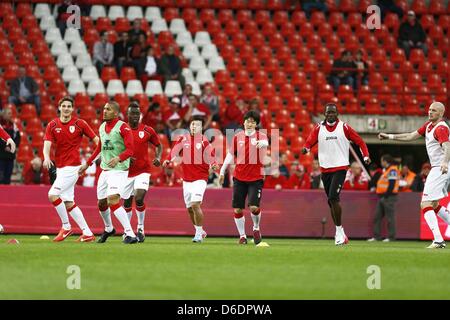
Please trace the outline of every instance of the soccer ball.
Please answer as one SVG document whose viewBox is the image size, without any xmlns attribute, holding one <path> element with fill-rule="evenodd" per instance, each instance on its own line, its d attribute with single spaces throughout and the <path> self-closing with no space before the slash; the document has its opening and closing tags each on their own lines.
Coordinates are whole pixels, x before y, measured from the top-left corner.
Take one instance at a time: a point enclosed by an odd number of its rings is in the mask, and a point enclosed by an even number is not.
<svg viewBox="0 0 450 320">
<path fill-rule="evenodd" d="M 4 233 L 4 229 L 2 225 L 0 223 L 0 234 Z"/>
</svg>

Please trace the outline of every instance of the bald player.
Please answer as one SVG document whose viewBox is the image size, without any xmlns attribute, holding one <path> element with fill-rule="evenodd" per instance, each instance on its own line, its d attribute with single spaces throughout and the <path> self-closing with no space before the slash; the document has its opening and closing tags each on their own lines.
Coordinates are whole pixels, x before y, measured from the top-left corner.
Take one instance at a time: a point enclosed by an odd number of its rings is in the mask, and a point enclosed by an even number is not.
<svg viewBox="0 0 450 320">
<path fill-rule="evenodd" d="M 439 200 L 447 196 L 447 191 L 450 177 L 448 168 L 450 160 L 450 143 L 449 138 L 450 132 L 449 127 L 443 118 L 445 111 L 445 106 L 440 102 L 434 102 L 429 106 L 428 116 L 428 120 L 422 127 L 415 131 L 410 133 L 393 134 L 381 133 L 378 136 L 380 140 L 388 139 L 402 141 L 410 141 L 415 140 L 421 137 L 425 137 L 426 147 L 432 168 L 426 180 L 421 201 L 421 210 L 427 223 L 433 234 L 434 238 L 433 243 L 426 248 L 435 249 L 440 249 L 446 247 L 438 225 L 436 214 L 450 226 L 450 215 L 446 208 L 439 205 Z"/>
</svg>

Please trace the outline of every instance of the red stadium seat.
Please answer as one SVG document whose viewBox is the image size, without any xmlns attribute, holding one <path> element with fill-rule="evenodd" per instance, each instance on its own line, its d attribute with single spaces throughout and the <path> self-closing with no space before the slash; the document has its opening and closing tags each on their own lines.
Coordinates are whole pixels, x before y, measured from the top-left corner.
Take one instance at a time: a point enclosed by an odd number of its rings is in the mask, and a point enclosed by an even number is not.
<svg viewBox="0 0 450 320">
<path fill-rule="evenodd" d="M 388 77 L 388 81 L 390 88 L 397 91 L 398 92 L 402 91 L 404 85 L 402 76 L 398 73 L 390 73 Z"/>
<path fill-rule="evenodd" d="M 339 38 L 337 35 L 333 34 L 332 34 L 326 38 L 325 43 L 326 47 L 328 48 L 330 52 L 337 51 L 339 51 L 340 47 L 341 47 Z"/>
<path fill-rule="evenodd" d="M 208 21 L 206 25 L 206 29 L 210 34 L 213 38 L 218 33 L 222 32 L 222 27 L 220 21 L 216 20 L 210 20 L 212 21 Z"/>
<path fill-rule="evenodd" d="M 252 12 L 249 10 L 238 10 L 236 13 L 235 18 L 238 23 L 242 25 L 243 24 L 248 21 L 252 19 Z"/>
<path fill-rule="evenodd" d="M 304 11 L 294 11 L 291 16 L 291 21 L 294 25 L 299 26 L 303 25 L 307 20 L 307 19 L 305 15 Z"/>
<path fill-rule="evenodd" d="M 262 85 L 260 91 L 261 94 L 260 94 L 263 99 L 268 99 L 276 95 L 276 91 L 274 85 L 271 83 L 266 83 Z"/>
<path fill-rule="evenodd" d="M 287 39 L 287 42 L 290 48 L 296 50 L 303 47 L 303 43 L 302 39 L 300 35 L 296 33 L 293 33 L 289 35 Z"/>
<path fill-rule="evenodd" d="M 228 99 L 234 100 L 238 95 L 238 90 L 236 84 L 232 82 L 229 82 L 224 84 L 222 94 Z"/>
<path fill-rule="evenodd" d="M 318 95 L 318 99 L 325 102 L 331 101 L 332 98 L 334 98 L 334 91 L 333 87 L 329 84 L 322 84 L 321 88 L 320 86 L 319 88 Z"/>
<path fill-rule="evenodd" d="M 75 107 L 86 106 L 86 105 L 90 105 L 90 99 L 88 94 L 86 93 L 85 93 L 80 92 L 76 93 L 74 100 Z"/>
<path fill-rule="evenodd" d="M 128 32 L 131 28 L 131 27 L 130 23 L 128 19 L 124 17 L 118 17 L 115 21 L 114 30 L 118 33 Z"/>
<path fill-rule="evenodd" d="M 354 97 L 353 93 L 353 89 L 348 85 L 340 85 L 338 91 L 338 100 L 341 101 L 345 101 L 349 100 Z"/>
<path fill-rule="evenodd" d="M 391 60 L 394 64 L 401 65 L 405 62 L 406 58 L 403 50 L 399 48 L 397 48 L 397 49 L 391 52 Z"/>
<path fill-rule="evenodd" d="M 244 33 L 241 33 L 238 29 L 238 31 L 231 33 L 232 34 L 231 39 L 232 44 L 237 48 L 239 48 L 247 44 L 247 39 Z"/>
<path fill-rule="evenodd" d="M 185 22 L 189 24 L 191 21 L 196 20 L 197 20 L 197 10 L 193 8 L 184 8 L 182 11 L 181 17 Z M 204 21 L 202 20 L 201 20 L 202 22 Z"/>
<path fill-rule="evenodd" d="M 90 119 L 97 118 L 97 116 L 96 109 L 92 106 L 87 105 L 80 108 L 80 118 L 85 119 Z"/>
<path fill-rule="evenodd" d="M 293 140 L 297 137 L 298 137 L 300 133 L 298 127 L 295 123 L 290 122 L 286 124 L 288 125 L 283 126 L 283 137 L 289 140 L 289 141 Z"/>
<path fill-rule="evenodd" d="M 311 23 L 307 22 L 306 22 L 300 26 L 299 34 L 303 37 L 305 37 L 305 38 L 313 34 L 314 34 L 314 28 Z"/>
<path fill-rule="evenodd" d="M 316 11 L 312 12 L 310 20 L 311 24 L 316 27 L 322 24 L 326 23 L 326 19 L 324 13 L 321 11 Z"/>
<path fill-rule="evenodd" d="M 283 69 L 286 74 L 291 74 L 295 72 L 299 69 L 299 66 L 297 60 L 294 58 L 290 58 L 283 63 Z"/>
<path fill-rule="evenodd" d="M 353 12 L 357 11 L 357 10 L 352 0 L 340 0 L 339 3 L 339 11 L 345 12 L 346 13 Z"/>
<path fill-rule="evenodd" d="M 57 78 L 60 78 L 61 76 L 57 67 L 53 64 L 51 64 L 46 68 L 44 69 L 43 78 L 46 81 L 51 81 Z"/>
<path fill-rule="evenodd" d="M 107 94 L 105 93 L 97 93 L 94 97 L 92 104 L 96 109 L 103 109 L 104 105 L 110 100 Z"/>
<path fill-rule="evenodd" d="M 242 26 L 242 32 L 249 38 L 253 35 L 257 33 L 259 33 L 259 31 L 257 23 L 253 20 L 247 20 L 249 21 L 245 21 Z"/>
<path fill-rule="evenodd" d="M 233 19 L 233 14 L 232 10 L 226 9 L 224 10 L 220 10 L 218 13 L 216 18 L 224 25 L 229 21 L 232 21 Z"/>
<path fill-rule="evenodd" d="M 11 65 L 7 65 L 5 70 L 3 74 L 3 78 L 6 80 L 10 80 L 14 79 L 18 77 L 18 65 L 14 64 L 9 64 Z"/>
<path fill-rule="evenodd" d="M 201 10 L 199 14 L 199 17 L 202 22 L 206 23 L 214 21 L 218 21 L 219 20 L 215 20 L 215 12 L 213 9 L 207 8 L 205 8 Z"/>
<path fill-rule="evenodd" d="M 420 49 L 412 49 L 410 54 L 409 61 L 414 64 L 420 64 L 423 60 L 424 62 L 425 57 L 423 51 Z"/>
<path fill-rule="evenodd" d="M 375 98 L 373 98 L 369 100 L 369 101 L 366 105 L 365 112 L 368 114 L 382 114 L 382 110 L 379 101 Z"/>
<path fill-rule="evenodd" d="M 123 106 L 128 106 L 130 104 L 130 100 L 127 94 L 125 93 L 118 93 L 114 95 L 114 100 L 123 108 L 125 107 Z"/>
<path fill-rule="evenodd" d="M 285 83 L 287 83 L 287 77 L 284 71 L 282 70 L 277 70 L 272 73 L 271 81 L 273 85 L 279 86 Z"/>
<path fill-rule="evenodd" d="M 42 131 L 38 132 L 35 132 L 32 136 L 31 143 L 31 147 L 40 151 L 41 150 L 42 150 L 44 142 L 43 140 L 44 136 L 44 132 Z"/>
<path fill-rule="evenodd" d="M 179 18 L 179 13 L 178 8 L 167 8 L 164 10 L 163 17 L 167 22 L 169 22 L 175 18 Z"/>
<path fill-rule="evenodd" d="M 16 62 L 14 53 L 12 51 L 8 50 L 4 50 L 2 53 L 2 59 L 0 59 L 0 67 L 8 69 L 11 65 L 15 65 Z M 13 69 L 3 71 L 5 72 L 3 76 L 6 80 L 10 80 L 16 77 L 18 71 L 14 66 Z"/>
<path fill-rule="evenodd" d="M 295 90 L 293 86 L 291 84 L 287 83 L 285 84 L 283 84 L 280 88 L 280 92 L 279 94 L 281 98 L 286 99 L 286 100 L 295 95 Z"/>
<path fill-rule="evenodd" d="M 113 29 L 113 27 L 111 21 L 108 17 L 98 17 L 96 21 L 95 28 L 98 32 L 109 31 Z"/>
<path fill-rule="evenodd" d="M 18 149 L 17 154 L 17 161 L 21 163 L 27 164 L 32 160 L 34 155 L 31 146 L 28 145 L 23 142 L 25 139 L 20 140 L 22 141 Z"/>
<path fill-rule="evenodd" d="M 227 70 L 220 70 L 216 72 L 215 77 L 215 82 L 221 85 L 227 82 L 231 81 L 231 77 Z"/>
<path fill-rule="evenodd" d="M 358 26 L 363 23 L 361 14 L 357 12 L 352 12 L 351 14 L 350 12 L 347 18 L 347 22 L 352 28 L 356 28 Z"/>
<path fill-rule="evenodd" d="M 115 79 L 119 79 L 115 67 L 112 67 L 104 66 L 101 72 L 101 77 L 102 81 L 106 83 L 110 80 Z"/>
<path fill-rule="evenodd" d="M 261 25 L 265 23 L 266 22 L 271 20 L 270 12 L 266 10 L 258 10 L 260 11 L 256 11 L 253 18 L 258 25 Z"/>
<path fill-rule="evenodd" d="M 328 17 L 328 22 L 332 27 L 336 27 L 336 28 L 340 25 L 344 24 L 345 23 L 344 18 L 341 12 L 331 12 L 329 18 Z"/>
<path fill-rule="evenodd" d="M 22 104 L 20 107 L 19 118 L 23 121 L 27 121 L 34 118 L 38 118 L 37 117 L 36 107 L 32 104 Z"/>
<path fill-rule="evenodd" d="M 241 85 L 247 82 L 249 82 L 250 78 L 246 70 L 237 70 L 235 74 L 234 75 L 234 81 L 237 85 Z"/>
<path fill-rule="evenodd" d="M 409 74 L 407 78 L 407 83 L 409 87 L 416 89 L 420 88 L 422 85 L 422 81 L 420 75 L 416 73 L 411 73 L 413 74 Z"/>
<path fill-rule="evenodd" d="M 257 94 L 256 86 L 252 83 L 250 82 L 246 82 L 239 85 L 241 85 L 241 97 L 246 100 L 249 100 L 256 96 Z"/>
<path fill-rule="evenodd" d="M 300 86 L 307 82 L 307 78 L 305 73 L 302 71 L 295 71 L 297 72 L 293 72 L 291 76 L 291 84 L 295 86 Z"/>
<path fill-rule="evenodd" d="M 256 70 L 255 71 L 253 74 L 253 83 L 256 85 L 262 85 L 262 84 L 267 82 L 268 81 L 268 77 L 267 73 L 263 70 L 258 70 L 260 69 Z M 247 69 L 248 71 L 248 68 Z"/>
<path fill-rule="evenodd" d="M 411 6 L 411 10 L 415 12 L 416 14 L 421 15 L 426 13 L 427 11 L 427 6 L 424 0 L 413 0 Z"/>
<path fill-rule="evenodd" d="M 290 149 L 293 153 L 298 154 L 300 153 L 302 148 L 303 148 L 305 143 L 305 139 L 301 136 L 298 136 L 291 139 L 290 144 L 291 142 Z"/>
<path fill-rule="evenodd" d="M 261 64 L 258 58 L 254 57 L 250 58 L 245 61 L 245 69 L 250 73 L 254 73 L 261 70 L 260 69 Z"/>
<path fill-rule="evenodd" d="M 123 67 L 121 70 L 120 78 L 125 85 L 129 80 L 132 80 L 137 79 L 135 71 L 133 67 Z"/>
<path fill-rule="evenodd" d="M 28 134 L 34 134 L 34 133 L 43 131 L 43 128 L 41 119 L 37 118 L 31 118 L 26 120 L 26 125 L 25 129 Z"/>
<path fill-rule="evenodd" d="M 286 110 L 280 110 L 276 113 L 275 120 L 275 121 L 279 127 L 283 127 L 292 121 L 291 120 L 290 113 Z"/>
<path fill-rule="evenodd" d="M 241 31 L 239 23 L 235 20 L 230 20 L 225 23 L 224 31 L 230 36 L 237 34 L 235 33 L 240 33 Z"/>
<path fill-rule="evenodd" d="M 227 62 L 227 69 L 231 72 L 237 72 L 237 71 L 242 69 L 243 68 L 241 59 L 237 57 L 231 57 Z"/>
<path fill-rule="evenodd" d="M 263 64 L 264 64 L 263 68 L 266 72 L 271 73 L 275 72 L 279 67 L 279 63 L 277 59 L 275 58 L 271 58 L 264 60 Z"/>
</svg>

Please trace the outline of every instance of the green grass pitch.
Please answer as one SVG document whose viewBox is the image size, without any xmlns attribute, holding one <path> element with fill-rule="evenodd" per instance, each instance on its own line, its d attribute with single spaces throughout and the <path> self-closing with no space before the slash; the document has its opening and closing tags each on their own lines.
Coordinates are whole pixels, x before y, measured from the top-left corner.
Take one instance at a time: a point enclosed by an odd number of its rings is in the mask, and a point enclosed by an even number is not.
<svg viewBox="0 0 450 320">
<path fill-rule="evenodd" d="M 106 244 L 88 243 L 75 243 L 76 236 L 71 237 L 62 243 L 53 243 L 49 240 L 40 240 L 38 236 L 0 235 L 0 299 L 320 299 L 450 299 L 450 249 L 438 250 L 425 249 L 429 242 L 400 241 L 389 243 L 373 243 L 351 240 L 348 246 L 336 247 L 333 240 L 283 239 L 264 239 L 271 247 L 256 247 L 252 244 L 237 246 L 235 238 L 207 238 L 203 244 L 194 244 L 188 237 L 147 237 L 145 244 L 123 245 L 120 237 L 110 238 Z M 81 289 L 69 290 L 66 283 L 71 274 L 66 273 L 70 265 L 79 266 Z M 380 289 L 368 289 L 366 280 L 374 274 L 367 272 L 370 265 L 380 266 Z M 7 239 L 15 238 L 21 241 L 19 245 L 7 244 Z"/>
</svg>

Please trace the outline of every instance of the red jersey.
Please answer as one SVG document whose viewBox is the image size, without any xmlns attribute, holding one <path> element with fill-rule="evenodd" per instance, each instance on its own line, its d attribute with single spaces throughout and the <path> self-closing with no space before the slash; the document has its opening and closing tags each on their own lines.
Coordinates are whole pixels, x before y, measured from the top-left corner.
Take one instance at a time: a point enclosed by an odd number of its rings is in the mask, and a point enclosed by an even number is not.
<svg viewBox="0 0 450 320">
<path fill-rule="evenodd" d="M 215 164 L 215 150 L 204 135 L 199 135 L 193 136 L 189 134 L 181 136 L 173 146 L 170 156 L 170 160 L 179 155 L 183 159 L 181 164 L 183 175 L 183 180 L 187 182 L 191 182 L 199 180 L 203 180 L 208 181 L 210 165 Z"/>
<path fill-rule="evenodd" d="M 84 134 L 93 140 L 96 136 L 94 132 L 84 120 L 72 117 L 70 121 L 66 123 L 62 123 L 60 119 L 57 118 L 49 122 L 46 128 L 44 139 L 46 141 L 50 141 L 56 146 L 55 157 L 55 164 L 57 168 L 60 168 L 68 166 L 76 166 L 81 165 L 80 154 L 80 145 Z"/>
<path fill-rule="evenodd" d="M 260 180 L 264 178 L 263 169 L 263 158 L 266 154 L 266 148 L 258 149 L 256 146 L 258 140 L 268 140 L 267 136 L 262 132 L 256 131 L 250 136 L 246 136 L 245 131 L 239 131 L 233 138 L 230 153 L 236 157 L 234 175 L 235 178 L 241 181 L 247 181 L 247 182 Z"/>
<path fill-rule="evenodd" d="M 264 188 L 271 189 L 275 189 L 277 185 L 280 185 L 282 189 L 283 188 L 287 188 L 289 187 L 288 182 L 288 178 L 287 180 L 286 176 L 281 175 L 277 178 L 271 175 L 270 175 L 268 176 L 267 176 L 264 182 Z"/>
<path fill-rule="evenodd" d="M 434 132 L 433 136 L 442 146 L 442 143 L 449 141 L 449 134 L 450 136 L 449 129 L 445 126 L 438 126 Z M 425 135 L 427 128 L 428 124 L 430 124 L 430 121 L 427 121 L 422 127 L 417 130 L 417 132 L 421 135 L 425 137 Z M 437 122 L 434 126 L 433 124 L 429 126 L 428 131 L 429 133 L 437 124 Z"/>
<path fill-rule="evenodd" d="M 301 178 L 295 174 L 291 175 L 288 181 L 288 188 L 291 189 L 311 189 L 311 180 L 309 174 L 306 173 L 305 172 Z"/>
<path fill-rule="evenodd" d="M 178 176 L 178 174 L 174 171 L 171 176 L 168 175 L 164 172 L 160 173 L 159 175 L 154 178 L 153 182 L 155 186 L 162 187 L 173 187 L 182 186 L 182 178 Z"/>
<path fill-rule="evenodd" d="M 10 139 L 10 137 L 8 133 L 0 126 L 0 138 L 6 141 L 9 139 Z"/>
<path fill-rule="evenodd" d="M 136 129 L 131 128 L 133 136 L 134 144 L 133 161 L 129 168 L 129 172 L 128 176 L 131 177 L 136 176 L 142 173 L 150 173 L 150 162 L 148 148 L 148 144 L 149 142 L 156 146 L 160 145 L 160 141 L 158 136 L 153 128 L 140 123 Z"/>
<path fill-rule="evenodd" d="M 192 111 L 191 118 L 195 116 L 203 117 L 205 118 L 207 117 L 211 114 L 209 108 L 205 105 L 201 103 L 198 103 L 196 107 L 194 107 Z M 188 106 L 182 107 L 178 113 L 182 119 L 184 117 L 190 108 Z"/>
</svg>

